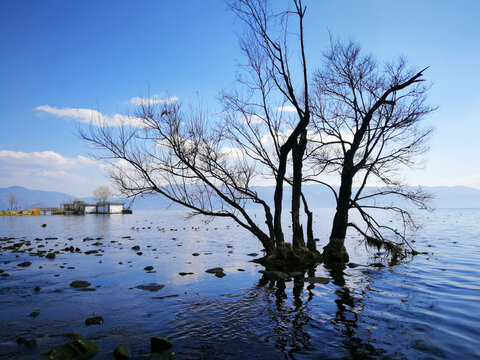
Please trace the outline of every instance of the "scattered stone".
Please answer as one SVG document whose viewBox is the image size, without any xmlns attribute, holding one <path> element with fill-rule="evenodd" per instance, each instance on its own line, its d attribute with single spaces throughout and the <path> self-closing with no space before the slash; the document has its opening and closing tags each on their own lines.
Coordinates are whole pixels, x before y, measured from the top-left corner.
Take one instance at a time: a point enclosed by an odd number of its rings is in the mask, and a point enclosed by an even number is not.
<svg viewBox="0 0 480 360">
<path fill-rule="evenodd" d="M 240 268 L 238 269 L 237 270 L 237 271 L 244 272 L 245 270 Z"/>
<path fill-rule="evenodd" d="M 131 248 L 131 249 L 136 251 L 140 250 L 140 246 L 136 245 Z"/>
<path fill-rule="evenodd" d="M 34 289 L 35 292 L 39 292 L 41 289 L 41 287 L 40 286 L 36 286 Z"/>
<path fill-rule="evenodd" d="M 251 253 L 247 254 L 247 256 L 254 257 L 258 256 L 258 253 L 252 252 L 254 253 Z"/>
<path fill-rule="evenodd" d="M 221 278 L 227 275 L 224 272 L 223 268 L 219 267 L 214 267 L 216 268 L 207 269 L 205 272 L 213 274 L 215 274 L 215 276 Z"/>
<path fill-rule="evenodd" d="M 28 347 L 34 347 L 37 345 L 37 341 L 35 338 L 29 339 L 27 339 L 23 337 L 20 337 L 16 339 L 16 342 L 19 344 L 23 344 L 27 346 Z"/>
<path fill-rule="evenodd" d="M 136 254 L 140 256 L 143 255 L 143 252 L 137 252 Z"/>
<path fill-rule="evenodd" d="M 173 295 L 162 296 L 152 297 L 152 299 L 161 299 L 170 298 L 177 297 L 180 295 L 176 294 L 171 294 Z"/>
<path fill-rule="evenodd" d="M 144 284 L 136 286 L 136 288 L 141 289 L 147 291 L 155 292 L 165 287 L 163 286 L 165 285 L 155 283 L 151 283 L 149 284 Z"/>
<path fill-rule="evenodd" d="M 180 272 L 179 275 L 181 276 L 192 275 L 195 273 L 191 272 Z"/>
<path fill-rule="evenodd" d="M 169 349 L 173 346 L 172 342 L 165 338 L 151 337 L 151 351 L 152 353 L 161 352 Z"/>
<path fill-rule="evenodd" d="M 70 283 L 70 286 L 76 288 L 85 288 L 90 286 L 91 284 L 90 282 L 81 280 L 77 280 Z"/>
<path fill-rule="evenodd" d="M 17 266 L 22 267 L 27 267 L 31 265 L 31 262 L 25 261 L 27 262 L 24 262 L 17 264 Z"/>
<path fill-rule="evenodd" d="M 193 253 L 192 256 L 198 256 L 201 254 L 197 253 Z"/>
<path fill-rule="evenodd" d="M 131 358 L 131 355 L 129 349 L 124 345 L 119 345 L 113 352 L 114 358 L 118 360 L 126 360 Z"/>
<path fill-rule="evenodd" d="M 54 259 L 56 257 L 55 253 L 48 253 L 45 257 L 45 258 L 50 259 Z"/>
<path fill-rule="evenodd" d="M 94 316 L 96 317 L 87 318 L 85 321 L 85 323 L 87 326 L 92 325 L 96 325 L 103 324 L 104 322 L 104 318 L 101 316 Z"/>
<path fill-rule="evenodd" d="M 149 271 L 153 270 L 154 267 L 152 266 L 146 266 L 144 269 L 144 270 Z"/>
<path fill-rule="evenodd" d="M 312 283 L 323 284 L 325 285 L 329 283 L 330 282 L 330 278 L 324 277 L 304 277 L 306 278 L 299 279 L 297 280 L 304 282 L 308 282 Z"/>
<path fill-rule="evenodd" d="M 97 254 L 98 252 L 98 250 L 87 250 L 89 251 L 85 251 L 84 254 L 88 255 L 93 254 Z"/>
<path fill-rule="evenodd" d="M 45 228 L 47 225 L 48 224 L 43 224 L 40 226 Z"/>
<path fill-rule="evenodd" d="M 54 360 L 75 359 L 77 358 L 82 359 L 86 359 L 94 356 L 99 350 L 99 346 L 97 342 L 89 340 L 75 340 L 60 346 L 56 347 L 50 351 L 46 355 L 45 360 Z"/>
<path fill-rule="evenodd" d="M 40 315 L 40 312 L 38 311 L 34 311 L 30 313 L 29 316 L 34 317 L 36 317 Z"/>
</svg>

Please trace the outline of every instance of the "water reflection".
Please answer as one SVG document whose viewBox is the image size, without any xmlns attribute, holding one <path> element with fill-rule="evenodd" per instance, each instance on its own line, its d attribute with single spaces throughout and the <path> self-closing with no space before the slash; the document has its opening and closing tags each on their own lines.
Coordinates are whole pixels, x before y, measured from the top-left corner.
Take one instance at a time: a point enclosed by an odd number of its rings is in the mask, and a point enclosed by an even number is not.
<svg viewBox="0 0 480 360">
<path fill-rule="evenodd" d="M 275 312 L 272 312 L 272 320 L 275 325 L 274 329 L 276 346 L 284 354 L 285 358 L 309 358 L 310 354 L 322 355 L 322 358 L 367 359 L 378 357 L 380 353 L 373 345 L 357 336 L 360 314 L 363 308 L 363 298 L 354 296 L 346 281 L 346 266 L 342 264 L 323 268 L 331 278 L 331 283 L 328 285 L 305 282 L 302 278 L 308 277 L 315 278 L 316 266 L 300 272 L 296 272 L 294 278 L 286 280 L 281 279 L 273 280 L 264 274 L 258 283 L 258 288 L 275 295 Z M 336 307 L 330 315 L 330 324 L 319 322 L 310 302 L 319 296 L 315 289 L 324 291 L 326 286 L 333 295 Z M 324 333 L 331 332 L 331 325 L 338 332 L 337 337 L 342 337 L 344 347 L 335 351 L 323 350 L 320 348 L 333 339 L 331 333 L 318 344 L 318 339 L 312 340 L 312 328 L 319 330 L 322 326 Z M 293 296 L 292 301 L 293 308 L 289 306 L 287 290 L 291 290 Z M 317 301 L 324 305 L 324 299 L 317 299 Z M 292 286 L 286 286 L 292 281 Z"/>
</svg>

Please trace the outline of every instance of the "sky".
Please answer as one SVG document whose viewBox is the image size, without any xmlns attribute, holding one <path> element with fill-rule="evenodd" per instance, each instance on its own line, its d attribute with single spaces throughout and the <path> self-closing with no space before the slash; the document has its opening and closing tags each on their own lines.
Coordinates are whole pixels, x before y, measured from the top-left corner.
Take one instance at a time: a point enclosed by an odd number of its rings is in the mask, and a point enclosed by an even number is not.
<svg viewBox="0 0 480 360">
<path fill-rule="evenodd" d="M 60 191 L 75 196 L 91 196 L 96 186 L 108 184 L 104 165 L 88 157 L 89 149 L 76 133 L 75 121 L 88 121 L 95 115 L 112 122 L 133 109 L 137 98 L 155 95 L 157 99 L 180 100 L 185 103 L 199 99 L 211 109 L 218 109 L 217 96 L 220 90 L 234 87 L 242 56 L 238 44 L 239 23 L 221 0 L 132 1 L 118 0 L 94 0 L 74 1 L 52 0 L 0 0 L 0 187 L 21 186 L 39 190 Z M 308 66 L 313 71 L 321 65 L 322 53 L 329 44 L 329 34 L 336 38 L 357 41 L 366 53 L 372 53 L 381 63 L 402 54 L 416 68 L 429 67 L 424 76 L 432 86 L 428 93 L 429 103 L 439 108 L 425 120 L 435 128 L 429 152 L 423 159 L 421 168 L 407 171 L 404 178 L 412 185 L 441 186 L 469 186 L 480 189 L 480 18 L 480 1 L 410 0 L 402 1 L 384 0 L 346 1 L 304 0 L 307 10 L 305 29 Z"/>
</svg>

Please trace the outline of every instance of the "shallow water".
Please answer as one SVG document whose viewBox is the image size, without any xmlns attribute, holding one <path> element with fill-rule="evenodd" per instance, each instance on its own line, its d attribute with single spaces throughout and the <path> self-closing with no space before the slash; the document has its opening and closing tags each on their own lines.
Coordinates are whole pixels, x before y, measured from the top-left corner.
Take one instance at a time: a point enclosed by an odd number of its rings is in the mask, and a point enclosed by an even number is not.
<svg viewBox="0 0 480 360">
<path fill-rule="evenodd" d="M 77 332 L 100 343 L 100 350 L 95 359 L 112 358 L 111 353 L 118 344 L 126 344 L 135 358 L 149 358 L 150 336 L 168 337 L 174 344 L 173 351 L 179 355 L 178 359 L 313 359 L 369 358 L 414 359 L 467 359 L 480 357 L 480 209 L 438 210 L 433 214 L 421 213 L 426 226 L 414 235 L 416 250 L 429 252 L 386 269 L 366 265 L 383 260 L 366 253 L 363 245 L 357 247 L 354 233 L 348 238 L 351 261 L 362 265 L 356 268 L 326 269 L 321 264 L 307 274 L 332 278 L 328 285 L 288 281 L 271 282 L 261 277 L 261 266 L 250 262 L 249 253 L 262 253 L 260 243 L 232 222 L 222 219 L 207 224 L 199 217 L 185 222 L 181 212 L 138 212 L 132 215 L 115 215 L 0 217 L 0 237 L 16 237 L 15 244 L 23 237 L 32 244 L 20 247 L 59 250 L 70 246 L 79 247 L 83 253 L 59 253 L 54 260 L 1 249 L 0 268 L 11 276 L 0 276 L 0 359 L 32 359 L 69 339 L 48 335 L 70 332 Z M 319 246 L 325 245 L 332 210 L 316 211 L 316 233 L 322 240 Z M 95 292 L 77 291 L 68 285 L 74 280 L 88 280 Z M 159 283 L 166 286 L 155 293 L 135 288 L 140 284 Z M 37 346 L 31 349 L 14 341 L 20 336 L 37 339 Z M 226 276 L 221 279 L 204 271 L 217 265 L 224 268 Z M 105 324 L 86 326 L 85 319 L 97 315 L 104 316 Z M 24 261 L 32 261 L 32 266 L 21 268 L 16 265 Z M 98 254 L 85 255 L 85 250 L 101 250 Z M 139 244 L 142 256 L 130 248 Z M 152 265 L 155 272 L 147 273 L 143 268 Z M 28 316 L 33 311 L 40 311 L 39 317 Z M 83 241 L 85 237 L 104 239 Z M 181 277 L 178 272 L 194 272 Z M 36 285 L 42 287 L 39 292 L 33 291 Z"/>
</svg>

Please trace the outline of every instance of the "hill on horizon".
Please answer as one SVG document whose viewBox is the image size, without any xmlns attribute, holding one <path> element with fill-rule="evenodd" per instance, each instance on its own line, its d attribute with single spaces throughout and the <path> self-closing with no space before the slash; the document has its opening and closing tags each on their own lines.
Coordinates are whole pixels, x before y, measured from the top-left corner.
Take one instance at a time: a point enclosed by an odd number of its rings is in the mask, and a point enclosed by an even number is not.
<svg viewBox="0 0 480 360">
<path fill-rule="evenodd" d="M 18 200 L 18 207 L 24 209 L 29 209 L 37 207 L 60 207 L 61 203 L 70 202 L 76 199 L 88 202 L 95 202 L 95 197 L 86 197 L 80 198 L 61 192 L 34 190 L 18 186 L 14 186 L 6 188 L 0 188 L 0 208 L 7 211 L 9 208 L 8 197 L 12 192 Z M 480 190 L 474 188 L 462 186 L 449 187 L 445 186 L 439 186 L 437 187 L 424 187 L 426 191 L 430 192 L 434 197 L 433 204 L 435 208 L 480 208 Z M 335 202 L 331 192 L 328 188 L 315 184 L 304 186 L 304 192 L 309 202 L 309 207 L 314 208 L 331 208 L 335 207 Z M 134 210 L 155 210 L 178 209 L 182 207 L 172 203 L 165 198 L 159 195 L 143 195 L 136 198 L 131 207 Z M 253 189 L 258 192 L 259 196 L 266 199 L 273 200 L 274 186 L 257 186 Z M 291 188 L 285 188 L 285 207 L 289 207 L 289 201 L 291 192 Z M 130 205 L 131 199 L 119 198 L 113 198 L 110 200 L 125 202 L 126 206 Z M 389 202 L 391 199 L 386 198 L 383 202 Z"/>
</svg>

